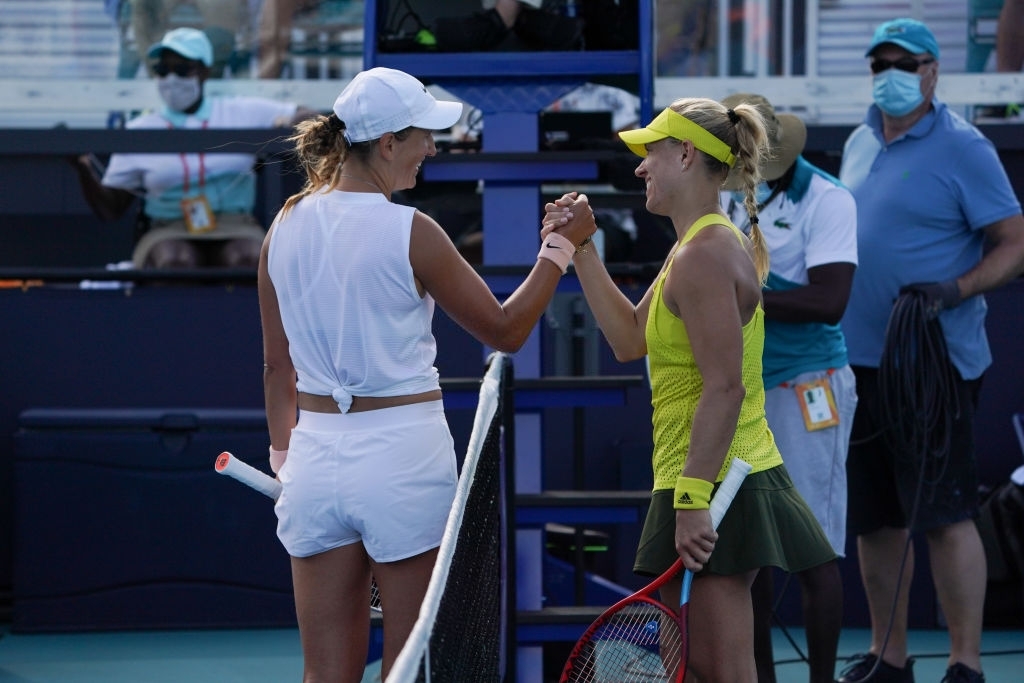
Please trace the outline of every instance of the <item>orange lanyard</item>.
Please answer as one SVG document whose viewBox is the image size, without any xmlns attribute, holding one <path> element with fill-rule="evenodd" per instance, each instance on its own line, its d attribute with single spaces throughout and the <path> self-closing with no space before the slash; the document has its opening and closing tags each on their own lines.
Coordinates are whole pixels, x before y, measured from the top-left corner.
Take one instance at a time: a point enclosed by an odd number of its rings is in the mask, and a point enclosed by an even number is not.
<svg viewBox="0 0 1024 683">
<path fill-rule="evenodd" d="M 185 153 L 180 153 L 179 156 L 182 164 L 184 177 L 183 184 L 183 195 L 187 195 L 190 188 L 190 176 L 188 163 Z M 201 189 L 205 186 L 205 155 L 201 151 L 198 155 L 199 160 L 198 177 L 198 184 Z M 204 131 L 208 125 L 208 121 L 203 121 L 202 128 Z M 173 130 L 174 128 L 173 124 L 168 121 L 168 127 Z"/>
</svg>

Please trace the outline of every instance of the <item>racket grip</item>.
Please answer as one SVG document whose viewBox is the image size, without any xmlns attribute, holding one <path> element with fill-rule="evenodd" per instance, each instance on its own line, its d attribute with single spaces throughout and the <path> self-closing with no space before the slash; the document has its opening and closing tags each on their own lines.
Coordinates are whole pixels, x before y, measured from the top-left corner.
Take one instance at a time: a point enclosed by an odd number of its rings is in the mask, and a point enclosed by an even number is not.
<svg viewBox="0 0 1024 683">
<path fill-rule="evenodd" d="M 215 463 L 215 469 L 218 473 L 228 475 L 275 500 L 279 497 L 282 489 L 281 483 L 274 478 L 238 459 L 230 453 L 225 451 L 220 454 Z"/>
<path fill-rule="evenodd" d="M 727 473 L 710 503 L 710 514 L 713 526 L 716 530 L 718 526 L 747 475 L 751 470 L 753 466 L 738 458 L 733 458 Z"/>
</svg>

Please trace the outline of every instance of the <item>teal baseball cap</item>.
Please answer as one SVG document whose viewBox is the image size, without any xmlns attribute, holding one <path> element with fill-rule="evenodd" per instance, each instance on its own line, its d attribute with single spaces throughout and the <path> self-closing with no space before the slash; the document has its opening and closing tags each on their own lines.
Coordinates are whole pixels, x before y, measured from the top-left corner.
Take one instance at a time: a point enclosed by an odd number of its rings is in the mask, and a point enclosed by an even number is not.
<svg viewBox="0 0 1024 683">
<path fill-rule="evenodd" d="M 877 47 L 886 43 L 891 43 L 905 49 L 914 54 L 929 53 L 937 59 L 939 58 L 939 48 L 936 38 L 929 28 L 921 22 L 910 18 L 899 18 L 884 23 L 878 26 L 875 31 L 870 45 L 864 56 L 870 56 Z"/>
<path fill-rule="evenodd" d="M 213 64 L 213 50 L 211 42 L 204 32 L 194 28 L 182 27 L 171 30 L 164 35 L 161 41 L 151 46 L 147 53 L 150 58 L 158 58 L 162 50 L 170 50 L 189 60 L 199 61 L 208 67 Z"/>
</svg>

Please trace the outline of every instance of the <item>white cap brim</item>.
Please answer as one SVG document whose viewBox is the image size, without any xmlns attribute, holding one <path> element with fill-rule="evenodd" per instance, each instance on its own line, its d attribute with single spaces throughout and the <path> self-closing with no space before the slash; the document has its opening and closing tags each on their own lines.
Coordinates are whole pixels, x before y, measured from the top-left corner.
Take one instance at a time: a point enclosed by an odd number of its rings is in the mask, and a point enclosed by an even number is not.
<svg viewBox="0 0 1024 683">
<path fill-rule="evenodd" d="M 463 106 L 462 102 L 435 100 L 435 105 L 428 111 L 419 116 L 413 121 L 412 126 L 428 130 L 441 130 L 449 128 L 456 124 L 462 116 Z"/>
</svg>

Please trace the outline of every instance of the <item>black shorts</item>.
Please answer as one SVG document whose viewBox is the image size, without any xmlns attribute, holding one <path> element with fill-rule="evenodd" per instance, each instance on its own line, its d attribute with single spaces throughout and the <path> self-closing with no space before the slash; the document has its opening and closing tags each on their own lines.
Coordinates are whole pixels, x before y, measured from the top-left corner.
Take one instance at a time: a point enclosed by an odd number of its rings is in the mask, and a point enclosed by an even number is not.
<svg viewBox="0 0 1024 683">
<path fill-rule="evenodd" d="M 854 367 L 859 402 L 853 422 L 847 465 L 849 498 L 847 527 L 850 534 L 865 534 L 887 527 L 926 531 L 977 517 L 979 505 L 973 422 L 983 379 L 963 380 L 954 369 L 956 380 L 954 384 L 959 411 L 951 426 L 949 445 L 947 451 L 926 455 L 896 452 L 885 435 L 890 423 L 882 413 L 877 368 Z"/>
</svg>

